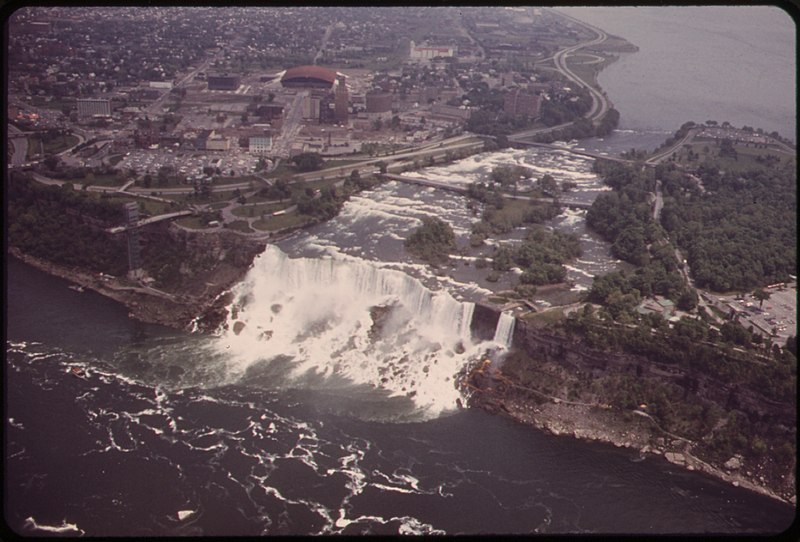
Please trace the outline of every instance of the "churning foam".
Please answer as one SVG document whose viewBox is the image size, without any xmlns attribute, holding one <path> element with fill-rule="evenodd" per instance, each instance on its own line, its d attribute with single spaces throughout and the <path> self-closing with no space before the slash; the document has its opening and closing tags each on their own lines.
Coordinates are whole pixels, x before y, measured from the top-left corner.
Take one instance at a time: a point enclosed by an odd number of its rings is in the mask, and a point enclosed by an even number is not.
<svg viewBox="0 0 800 542">
<path fill-rule="evenodd" d="M 233 374 L 241 374 L 253 363 L 291 357 L 293 376 L 297 380 L 309 371 L 329 377 L 344 377 L 355 383 L 366 384 L 385 389 L 393 396 L 407 396 L 429 416 L 456 407 L 460 394 L 455 384 L 455 375 L 469 362 L 478 358 L 492 343 L 479 344 L 471 338 L 470 327 L 474 303 L 456 301 L 446 290 L 431 292 L 418 280 L 400 271 L 382 268 L 363 259 L 290 258 L 277 247 L 269 246 L 256 260 L 246 279 L 235 288 L 228 324 L 216 347 L 226 352 Z"/>
</svg>

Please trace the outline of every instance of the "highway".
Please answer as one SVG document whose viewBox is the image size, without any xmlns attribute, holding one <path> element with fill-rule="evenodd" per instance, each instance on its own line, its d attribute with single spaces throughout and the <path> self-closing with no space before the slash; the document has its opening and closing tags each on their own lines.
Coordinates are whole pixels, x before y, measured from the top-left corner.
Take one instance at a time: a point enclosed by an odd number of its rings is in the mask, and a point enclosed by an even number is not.
<svg viewBox="0 0 800 542">
<path fill-rule="evenodd" d="M 683 145 L 687 143 L 693 139 L 698 130 L 694 128 L 687 131 L 687 134 L 680 140 L 663 150 L 658 152 L 646 160 L 644 164 L 652 166 L 656 165 L 672 154 Z"/>
<path fill-rule="evenodd" d="M 9 123 L 8 125 L 8 137 L 12 144 L 13 150 L 9 166 L 14 167 L 22 166 L 26 161 L 28 146 L 27 136 L 15 126 Z"/>
<path fill-rule="evenodd" d="M 559 12 L 559 14 L 584 27 L 596 33 L 597 37 L 593 40 L 575 45 L 559 51 L 554 55 L 553 59 L 557 69 L 569 79 L 580 86 L 585 87 L 590 93 L 593 102 L 592 109 L 587 113 L 586 117 L 595 122 L 605 114 L 609 107 L 608 101 L 603 94 L 581 79 L 568 68 L 566 61 L 568 55 L 582 48 L 599 44 L 607 39 L 607 34 L 600 29 L 569 16 Z"/>
<path fill-rule="evenodd" d="M 596 33 L 597 37 L 592 40 L 563 49 L 554 54 L 552 58 L 556 69 L 572 82 L 588 90 L 592 99 L 592 107 L 585 117 L 595 122 L 602 118 L 608 110 L 610 106 L 608 99 L 599 91 L 581 79 L 567 67 L 566 59 L 570 54 L 580 49 L 602 43 L 607 39 L 607 34 L 600 29 L 559 12 L 558 14 Z M 557 130 L 570 126 L 572 121 L 554 126 L 522 131 L 509 135 L 509 140 L 514 141 Z"/>
</svg>

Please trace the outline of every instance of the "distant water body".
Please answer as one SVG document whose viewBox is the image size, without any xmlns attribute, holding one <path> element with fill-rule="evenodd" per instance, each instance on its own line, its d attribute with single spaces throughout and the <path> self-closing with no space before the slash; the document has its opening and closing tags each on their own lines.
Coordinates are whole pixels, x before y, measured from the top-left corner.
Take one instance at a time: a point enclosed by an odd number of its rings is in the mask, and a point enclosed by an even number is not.
<svg viewBox="0 0 800 542">
<path fill-rule="evenodd" d="M 637 53 L 627 54 L 601 72 L 598 81 L 621 114 L 620 129 L 674 131 L 685 121 L 726 120 L 736 126 L 748 125 L 768 132 L 777 131 L 785 137 L 796 141 L 796 41 L 794 20 L 784 11 L 772 6 L 725 6 L 671 7 L 579 7 L 557 8 L 562 12 L 623 38 L 640 48 Z"/>
</svg>

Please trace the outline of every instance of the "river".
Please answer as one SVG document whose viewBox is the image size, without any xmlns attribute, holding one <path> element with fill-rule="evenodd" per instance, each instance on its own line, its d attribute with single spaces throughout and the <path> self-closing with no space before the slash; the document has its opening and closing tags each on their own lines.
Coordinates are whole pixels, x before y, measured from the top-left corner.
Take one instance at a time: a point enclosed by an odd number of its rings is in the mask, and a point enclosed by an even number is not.
<svg viewBox="0 0 800 542">
<path fill-rule="evenodd" d="M 619 128 L 640 131 L 659 130 L 676 131 L 686 120 L 702 123 L 707 120 L 728 121 L 735 126 L 747 125 L 768 132 L 777 131 L 783 136 L 796 141 L 796 62 L 795 23 L 787 13 L 775 6 L 704 6 L 632 7 L 562 7 L 558 10 L 627 40 L 640 48 L 637 53 L 626 53 L 599 74 L 598 82 L 608 95 L 621 115 Z"/>
<path fill-rule="evenodd" d="M 392 182 L 351 198 L 337 218 L 268 247 L 234 291 L 236 302 L 227 330 L 213 336 L 194 335 L 134 322 L 122 307 L 90 291 L 82 293 L 13 259 L 8 261 L 5 465 L 6 522 L 19 533 L 113 536 L 310 534 L 643 533 L 765 533 L 782 531 L 794 520 L 794 508 L 675 466 L 658 457 L 640 461 L 635 451 L 548 435 L 497 416 L 459 407 L 462 398 L 454 386 L 457 372 L 487 355 L 502 356 L 504 341 L 477 341 L 468 333 L 473 303 L 494 288 L 473 256 L 461 258 L 456 266 L 434 270 L 410 259 L 401 248 L 404 237 L 426 216 L 439 216 L 452 224 L 462 246 L 475 219 L 461 195 Z M 552 150 L 505 150 L 423 170 L 419 175 L 459 184 L 480 179 L 499 163 L 517 163 L 577 184 L 576 196 L 589 201 L 604 189 L 587 159 Z M 585 229 L 584 211 L 566 211 L 548 225 L 579 235 L 584 255 L 568 266 L 574 294 L 591 285 L 591 276 L 618 268 L 606 245 Z M 582 147 L 613 153 L 647 137 L 656 138 L 672 128 L 657 124 L 654 129 L 625 128 L 606 138 L 579 142 Z M 71 366 L 85 369 L 84 378 L 67 373 Z"/>
</svg>

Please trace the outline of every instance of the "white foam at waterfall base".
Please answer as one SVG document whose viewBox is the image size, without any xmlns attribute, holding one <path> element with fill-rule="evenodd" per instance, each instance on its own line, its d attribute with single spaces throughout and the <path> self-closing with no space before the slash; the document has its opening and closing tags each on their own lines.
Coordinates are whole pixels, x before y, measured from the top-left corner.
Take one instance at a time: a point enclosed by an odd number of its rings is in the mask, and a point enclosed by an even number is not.
<svg viewBox="0 0 800 542">
<path fill-rule="evenodd" d="M 488 347 L 471 339 L 470 326 L 474 304 L 456 301 L 447 291 L 430 292 L 416 279 L 400 271 L 385 269 L 365 260 L 324 258 L 290 258 L 275 246 L 269 246 L 256 260 L 246 279 L 235 288 L 228 325 L 215 346 L 226 354 L 231 377 L 241 376 L 254 363 L 291 357 L 293 382 L 302 385 L 304 375 L 309 372 L 329 377 L 344 377 L 354 383 L 383 388 L 392 395 L 410 397 L 425 416 L 435 416 L 446 410 L 456 408 L 460 393 L 455 384 L 455 376 L 467 363 L 478 358 Z M 378 325 L 374 327 L 373 313 L 379 314 Z"/>
</svg>

